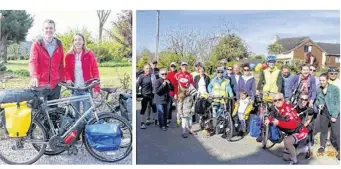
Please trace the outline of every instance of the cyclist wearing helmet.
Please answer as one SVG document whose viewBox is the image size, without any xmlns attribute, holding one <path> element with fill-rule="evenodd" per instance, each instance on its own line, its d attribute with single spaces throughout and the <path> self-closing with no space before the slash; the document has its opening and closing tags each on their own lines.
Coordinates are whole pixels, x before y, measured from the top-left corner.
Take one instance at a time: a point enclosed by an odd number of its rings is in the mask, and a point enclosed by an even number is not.
<svg viewBox="0 0 341 169">
<path fill-rule="evenodd" d="M 282 82 L 283 80 L 279 70 L 275 65 L 276 61 L 276 57 L 274 56 L 268 56 L 266 60 L 267 64 L 268 67 L 260 73 L 260 78 L 257 87 L 256 94 L 260 94 L 260 91 L 265 92 L 277 93 L 282 91 Z"/>
<path fill-rule="evenodd" d="M 340 89 L 340 79 L 338 77 L 338 73 L 339 69 L 336 67 L 329 67 L 328 70 L 328 74 L 329 78 L 328 83 L 331 84 L 335 85 L 336 86 Z"/>
</svg>

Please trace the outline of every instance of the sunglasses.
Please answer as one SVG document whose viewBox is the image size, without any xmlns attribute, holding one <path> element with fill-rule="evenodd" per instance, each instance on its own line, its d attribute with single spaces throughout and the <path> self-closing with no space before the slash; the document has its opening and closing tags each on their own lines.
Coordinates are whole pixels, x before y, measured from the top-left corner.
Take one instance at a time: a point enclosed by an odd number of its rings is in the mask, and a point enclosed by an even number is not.
<svg viewBox="0 0 341 169">
<path fill-rule="evenodd" d="M 220 74 L 224 73 L 222 71 L 218 71 L 217 73 L 222 73 Z"/>
<path fill-rule="evenodd" d="M 276 103 L 282 101 L 284 99 L 274 99 L 273 102 Z"/>
<path fill-rule="evenodd" d="M 245 71 L 250 71 L 250 69 L 242 69 Z"/>
<path fill-rule="evenodd" d="M 308 101 L 308 99 L 300 98 L 301 101 Z"/>
<path fill-rule="evenodd" d="M 310 71 L 316 72 L 316 69 L 310 69 Z"/>
<path fill-rule="evenodd" d="M 229 68 L 228 68 L 227 70 L 234 70 Z"/>
<path fill-rule="evenodd" d="M 331 75 L 337 75 L 337 73 L 328 73 Z"/>
<path fill-rule="evenodd" d="M 176 66 L 175 65 L 171 65 L 172 68 L 176 68 Z"/>
</svg>

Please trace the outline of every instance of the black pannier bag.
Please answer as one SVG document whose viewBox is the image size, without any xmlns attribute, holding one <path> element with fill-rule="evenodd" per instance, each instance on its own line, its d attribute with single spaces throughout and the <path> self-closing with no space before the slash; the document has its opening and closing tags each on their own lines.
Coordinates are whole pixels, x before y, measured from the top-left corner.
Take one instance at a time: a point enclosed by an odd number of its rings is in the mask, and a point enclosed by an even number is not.
<svg viewBox="0 0 341 169">
<path fill-rule="evenodd" d="M 24 101 L 28 101 L 34 98 L 35 95 L 33 91 L 28 89 L 12 88 L 14 89 L 5 89 L 4 91 L 0 92 L 0 104 L 7 103 L 18 103 Z"/>
<path fill-rule="evenodd" d="M 122 117 L 126 118 L 130 123 L 132 120 L 132 95 L 126 94 L 120 94 L 119 99 L 120 110 L 121 112 Z"/>
</svg>

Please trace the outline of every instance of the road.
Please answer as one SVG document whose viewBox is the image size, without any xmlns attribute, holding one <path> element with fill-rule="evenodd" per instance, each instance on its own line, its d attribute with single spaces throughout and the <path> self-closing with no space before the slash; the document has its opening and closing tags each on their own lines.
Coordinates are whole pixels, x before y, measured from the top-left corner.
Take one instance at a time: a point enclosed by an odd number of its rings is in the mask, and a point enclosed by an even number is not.
<svg viewBox="0 0 341 169">
<path fill-rule="evenodd" d="M 204 135 L 200 130 L 196 136 L 192 136 L 192 135 L 185 139 L 181 137 L 181 128 L 177 128 L 175 124 L 175 113 L 173 113 L 173 120 L 168 131 L 162 131 L 160 128 L 153 125 L 147 126 L 147 129 L 139 129 L 140 117 L 137 115 L 137 152 L 136 163 L 139 164 L 288 164 L 288 162 L 283 161 L 281 157 L 281 152 L 283 149 L 283 145 L 277 145 L 268 150 L 261 149 L 260 143 L 257 143 L 254 138 L 248 136 L 241 140 L 234 142 L 229 142 L 221 138 L 220 135 L 208 137 Z M 313 158 L 309 160 L 305 160 L 303 154 L 298 158 L 301 164 L 339 164 L 336 158 L 328 157 L 321 157 L 313 156 Z M 137 108 L 137 114 L 139 114 L 140 104 L 138 101 Z M 195 124 L 194 129 L 199 131 L 199 126 Z M 314 152 L 316 152 L 317 147 L 314 147 Z"/>
</svg>

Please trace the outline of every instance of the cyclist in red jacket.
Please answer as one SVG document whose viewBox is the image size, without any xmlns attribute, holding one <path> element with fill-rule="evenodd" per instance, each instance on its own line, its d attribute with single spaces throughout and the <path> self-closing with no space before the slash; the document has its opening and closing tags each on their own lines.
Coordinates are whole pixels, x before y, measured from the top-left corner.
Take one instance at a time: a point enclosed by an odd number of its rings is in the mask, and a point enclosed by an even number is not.
<svg viewBox="0 0 341 169">
<path fill-rule="evenodd" d="M 48 90 L 43 94 L 46 95 L 48 100 L 52 100 L 60 98 L 60 92 L 61 88 L 58 83 L 65 80 L 64 73 L 64 63 L 63 65 L 64 57 L 64 52 L 63 47 L 60 40 L 54 37 L 55 31 L 55 22 L 52 20 L 46 20 L 43 24 L 43 38 L 36 41 L 32 45 L 30 53 L 29 66 L 30 75 L 31 79 L 30 84 L 32 87 L 45 86 L 49 86 L 51 90 Z"/>
<path fill-rule="evenodd" d="M 289 104 L 285 102 L 284 97 L 282 93 L 276 93 L 273 97 L 274 107 L 272 107 L 272 111 L 270 111 L 270 115 L 267 117 L 265 117 L 265 124 L 269 124 L 270 122 L 274 125 L 278 127 L 281 131 L 285 132 L 288 136 L 284 138 L 284 144 L 291 156 L 291 163 L 289 164 L 297 164 L 297 158 L 296 149 L 294 145 L 303 140 L 308 136 L 308 130 L 303 124 L 295 109 Z"/>
</svg>

